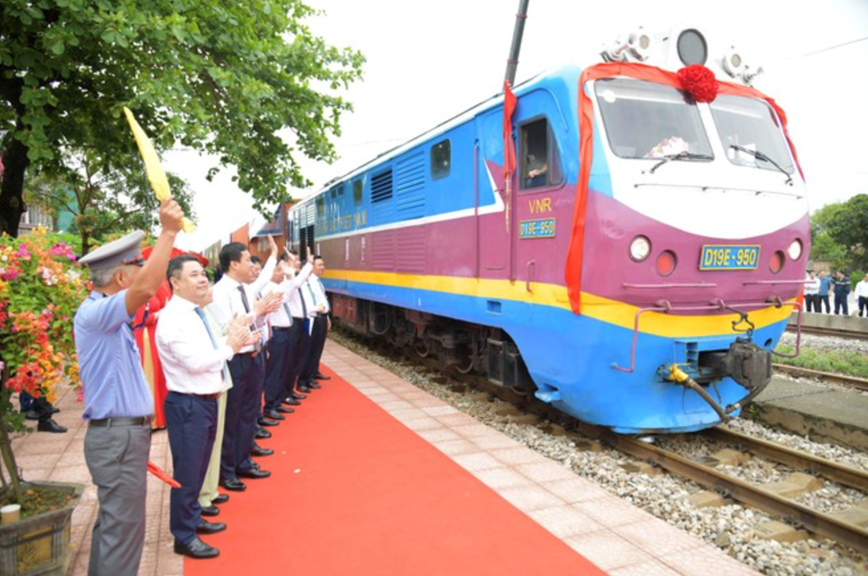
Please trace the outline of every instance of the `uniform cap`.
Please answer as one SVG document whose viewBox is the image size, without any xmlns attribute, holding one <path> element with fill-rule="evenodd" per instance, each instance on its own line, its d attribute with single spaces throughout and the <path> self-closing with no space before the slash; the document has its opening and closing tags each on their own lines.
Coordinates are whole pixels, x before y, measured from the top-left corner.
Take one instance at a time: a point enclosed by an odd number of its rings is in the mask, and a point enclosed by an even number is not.
<svg viewBox="0 0 868 576">
<path fill-rule="evenodd" d="M 88 266 L 90 270 L 103 270 L 126 264 L 139 265 L 145 263 L 140 248 L 141 242 L 145 235 L 143 231 L 137 230 L 123 237 L 113 241 L 89 253 L 78 261 Z"/>
</svg>

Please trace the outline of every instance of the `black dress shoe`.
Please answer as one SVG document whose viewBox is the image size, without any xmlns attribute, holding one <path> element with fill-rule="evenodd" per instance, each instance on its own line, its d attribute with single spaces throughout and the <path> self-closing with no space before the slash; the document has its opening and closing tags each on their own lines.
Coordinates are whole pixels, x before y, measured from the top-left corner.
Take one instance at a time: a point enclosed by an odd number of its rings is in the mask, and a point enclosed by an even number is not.
<svg viewBox="0 0 868 576">
<path fill-rule="evenodd" d="M 291 396 L 282 401 L 281 402 L 281 406 L 300 406 L 301 404 L 298 400 Z"/>
<path fill-rule="evenodd" d="M 265 413 L 265 417 L 269 418 L 269 419 L 277 421 L 281 421 L 285 420 L 285 417 L 276 410 L 271 410 Z"/>
<path fill-rule="evenodd" d="M 311 389 L 320 389 L 321 387 L 319 384 L 312 380 L 307 383 L 307 387 Z"/>
<path fill-rule="evenodd" d="M 275 410 L 275 412 L 282 414 L 290 414 L 295 412 L 296 411 L 292 408 L 280 405 Z"/>
<path fill-rule="evenodd" d="M 229 495 L 225 494 L 220 494 L 212 500 L 212 504 L 216 505 L 220 505 L 225 503 L 229 501 Z"/>
<path fill-rule="evenodd" d="M 256 431 L 255 435 L 255 439 L 264 439 L 271 438 L 272 434 L 268 431 L 260 428 Z"/>
<path fill-rule="evenodd" d="M 188 544 L 182 544 L 176 541 L 174 544 L 174 553 L 185 555 L 195 559 L 205 559 L 217 557 L 220 551 L 206 544 L 197 537 Z"/>
<path fill-rule="evenodd" d="M 310 391 L 310 387 L 309 389 L 307 385 L 299 385 L 298 388 L 299 391 L 304 393 L 309 395 Z M 307 397 L 302 394 L 301 397 Z"/>
<path fill-rule="evenodd" d="M 49 414 L 55 414 L 60 412 L 61 410 L 55 406 L 52 406 L 52 407 L 48 409 Z"/>
<path fill-rule="evenodd" d="M 230 491 L 242 491 L 246 490 L 246 485 L 240 480 L 236 478 L 232 478 L 230 479 L 220 479 L 219 485 Z"/>
<path fill-rule="evenodd" d="M 62 426 L 58 424 L 52 419 L 46 420 L 40 420 L 37 426 L 37 430 L 41 432 L 62 433 L 67 432 L 67 428 Z"/>
<path fill-rule="evenodd" d="M 259 457 L 268 456 L 272 455 L 274 453 L 273 449 L 263 448 L 255 444 L 251 450 L 251 455 Z"/>
<path fill-rule="evenodd" d="M 280 423 L 274 420 L 270 420 L 266 418 L 261 417 L 257 419 L 257 424 L 260 426 L 269 427 L 276 426 Z"/>
<path fill-rule="evenodd" d="M 290 397 L 294 398 L 294 399 L 299 401 L 304 400 L 307 396 L 303 394 L 294 391 L 290 393 Z"/>
<path fill-rule="evenodd" d="M 258 479 L 262 479 L 271 476 L 271 472 L 257 469 L 252 469 L 248 470 L 241 470 L 237 472 L 238 476 L 246 478 Z"/>
<path fill-rule="evenodd" d="M 319 380 L 329 380 L 332 378 L 319 372 L 317 372 L 314 376 L 313 378 Z"/>
<path fill-rule="evenodd" d="M 24 412 L 25 419 L 28 420 L 35 421 L 39 420 L 39 414 L 34 410 L 28 410 Z"/>
<path fill-rule="evenodd" d="M 219 522 L 209 522 L 202 519 L 200 523 L 196 528 L 196 532 L 199 534 L 212 534 L 226 530 L 227 527 L 225 523 Z"/>
<path fill-rule="evenodd" d="M 201 507 L 201 516 L 211 517 L 219 515 L 220 511 L 216 506 L 212 504 L 212 505 L 205 507 Z"/>
</svg>

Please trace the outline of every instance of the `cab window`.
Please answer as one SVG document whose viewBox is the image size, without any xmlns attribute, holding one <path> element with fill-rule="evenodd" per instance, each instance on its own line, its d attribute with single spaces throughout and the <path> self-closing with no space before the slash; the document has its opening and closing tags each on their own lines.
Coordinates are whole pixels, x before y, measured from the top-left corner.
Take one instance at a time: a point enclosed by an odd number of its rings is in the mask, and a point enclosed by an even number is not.
<svg viewBox="0 0 868 576">
<path fill-rule="evenodd" d="M 681 155 L 686 160 L 713 160 L 712 151 L 696 105 L 684 92 L 668 86 L 631 79 L 618 78 L 595 81 L 595 92 L 610 146 L 616 156 L 627 159 L 658 159 Z"/>
<path fill-rule="evenodd" d="M 520 188 L 525 189 L 532 189 L 545 187 L 560 183 L 561 179 L 556 147 L 546 118 L 540 118 L 524 124 L 520 127 L 520 164 L 519 168 L 520 176 Z"/>
</svg>

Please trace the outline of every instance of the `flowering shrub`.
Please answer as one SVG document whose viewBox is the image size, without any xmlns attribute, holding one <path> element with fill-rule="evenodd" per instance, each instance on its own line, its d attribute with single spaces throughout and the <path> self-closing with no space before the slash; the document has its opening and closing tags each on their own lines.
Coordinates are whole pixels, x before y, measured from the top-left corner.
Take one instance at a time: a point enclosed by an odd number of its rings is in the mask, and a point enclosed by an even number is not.
<svg viewBox="0 0 868 576">
<path fill-rule="evenodd" d="M 45 396 L 50 401 L 54 400 L 56 386 L 66 377 L 73 386 L 80 387 L 73 335 L 73 317 L 77 308 L 87 295 L 91 284 L 74 268 L 76 256 L 71 245 L 41 227 L 29 234 L 16 239 L 6 236 L 0 237 L 0 354 L 7 367 L 9 377 L 0 393 L 0 413 L 10 411 L 10 393 L 25 391 L 36 397 Z"/>
</svg>

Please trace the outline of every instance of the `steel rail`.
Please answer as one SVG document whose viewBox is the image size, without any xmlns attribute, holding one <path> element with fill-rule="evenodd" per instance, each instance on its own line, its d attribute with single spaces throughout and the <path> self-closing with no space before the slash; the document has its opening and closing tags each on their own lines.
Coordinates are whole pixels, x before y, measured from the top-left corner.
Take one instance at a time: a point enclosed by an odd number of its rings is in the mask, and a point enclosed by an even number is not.
<svg viewBox="0 0 868 576">
<path fill-rule="evenodd" d="M 778 495 L 761 487 L 749 483 L 655 446 L 647 444 L 633 438 L 606 432 L 600 439 L 605 442 L 611 444 L 617 449 L 638 459 L 649 461 L 675 474 L 689 479 L 707 488 L 724 492 L 727 496 L 781 518 L 794 521 L 809 531 L 829 538 L 862 552 L 868 551 L 868 532 L 856 525 L 851 524 Z"/>
<path fill-rule="evenodd" d="M 847 466 L 804 452 L 792 449 L 782 445 L 746 435 L 724 427 L 716 427 L 702 431 L 702 434 L 716 440 L 730 444 L 739 444 L 747 451 L 795 468 L 807 469 L 828 479 L 862 491 L 868 493 L 868 472 Z"/>
<path fill-rule="evenodd" d="M 864 332 L 849 330 L 838 330 L 826 328 L 814 327 L 810 327 L 803 324 L 801 327 L 801 332 L 803 333 L 821 336 L 828 336 L 852 339 L 861 340 L 868 340 L 868 332 Z M 796 331 L 796 327 L 790 323 L 786 329 L 791 332 Z"/>
<path fill-rule="evenodd" d="M 809 376 L 842 383 L 855 388 L 868 391 L 868 380 L 856 377 L 814 370 L 796 366 L 774 363 L 773 369 L 788 373 L 795 376 Z"/>
</svg>

